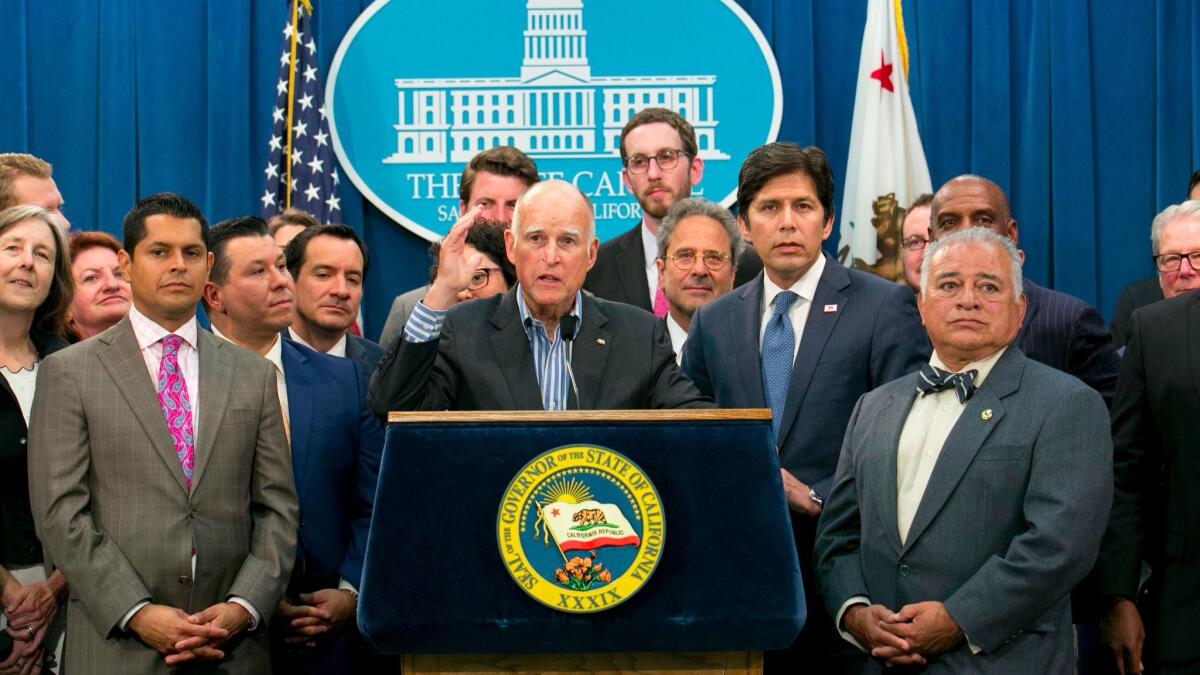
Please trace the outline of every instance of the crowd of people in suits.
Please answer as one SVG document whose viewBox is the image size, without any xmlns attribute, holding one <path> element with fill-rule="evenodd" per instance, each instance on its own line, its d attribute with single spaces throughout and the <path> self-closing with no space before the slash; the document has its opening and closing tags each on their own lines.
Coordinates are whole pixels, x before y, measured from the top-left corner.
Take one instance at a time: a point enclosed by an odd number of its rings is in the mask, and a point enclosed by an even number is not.
<svg viewBox="0 0 1200 675">
<path fill-rule="evenodd" d="M 1112 333 L 1089 304 L 1024 278 L 1018 226 L 1004 190 L 983 176 L 961 175 L 912 203 L 901 226 L 903 284 L 843 266 L 822 250 L 835 220 L 833 171 L 821 149 L 774 142 L 751 151 L 739 171 L 736 212 L 690 194 L 705 172 L 692 127 L 673 111 L 651 107 L 633 116 L 620 134 L 622 178 L 643 216 L 628 232 L 600 245 L 589 198 L 567 181 L 541 180 L 534 162 L 515 147 L 482 150 L 463 171 L 457 223 L 430 251 L 429 283 L 396 296 L 379 344 L 355 334 L 370 253 L 352 227 L 320 224 L 300 211 L 208 223 L 195 204 L 171 192 L 142 197 L 125 216 L 122 241 L 101 232 L 71 232 L 49 164 L 27 154 L 0 154 L 0 673 L 261 672 L 364 673 L 398 667 L 372 650 L 355 627 L 360 583 L 389 411 L 767 408 L 781 468 L 774 484 L 789 506 L 807 602 L 807 623 L 790 648 L 766 655 L 767 672 L 1200 673 L 1191 609 L 1200 604 L 1200 510 L 1189 484 L 1197 469 L 1191 421 L 1200 411 L 1200 171 L 1192 178 L 1188 199 L 1159 213 L 1149 230 L 1158 277 L 1124 292 Z"/>
</svg>

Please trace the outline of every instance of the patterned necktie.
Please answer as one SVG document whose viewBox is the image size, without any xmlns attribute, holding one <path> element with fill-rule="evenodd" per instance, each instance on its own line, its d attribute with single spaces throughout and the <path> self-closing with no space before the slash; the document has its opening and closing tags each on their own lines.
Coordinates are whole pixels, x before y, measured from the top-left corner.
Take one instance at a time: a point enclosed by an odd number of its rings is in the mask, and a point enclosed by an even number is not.
<svg viewBox="0 0 1200 675">
<path fill-rule="evenodd" d="M 922 395 L 926 395 L 953 387 L 960 403 L 964 403 L 970 399 L 976 389 L 974 382 L 978 374 L 977 370 L 971 370 L 961 373 L 954 373 L 926 364 L 920 371 L 917 388 Z"/>
<path fill-rule="evenodd" d="M 789 308 L 800 298 L 794 291 L 782 291 L 775 297 L 774 310 L 767 324 L 762 343 L 761 364 L 765 400 L 772 413 L 772 426 L 773 442 L 777 444 L 786 402 L 794 356 L 795 335 L 792 323 L 787 315 Z"/>
<path fill-rule="evenodd" d="M 192 408 L 186 384 L 178 363 L 178 356 L 182 340 L 178 335 L 171 334 L 162 339 L 163 348 L 157 384 L 157 395 L 179 460 L 185 477 L 187 486 L 190 492 L 194 464 L 194 443 Z"/>
<path fill-rule="evenodd" d="M 654 315 L 658 318 L 663 318 L 667 315 L 669 307 L 667 299 L 661 287 L 659 287 L 656 292 L 654 300 L 653 311 Z"/>
</svg>

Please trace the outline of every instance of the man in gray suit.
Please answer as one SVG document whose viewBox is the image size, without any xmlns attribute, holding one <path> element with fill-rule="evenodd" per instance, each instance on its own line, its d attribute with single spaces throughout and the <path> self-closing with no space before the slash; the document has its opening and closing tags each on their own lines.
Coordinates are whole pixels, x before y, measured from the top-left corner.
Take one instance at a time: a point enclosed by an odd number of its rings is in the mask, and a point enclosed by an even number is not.
<svg viewBox="0 0 1200 675">
<path fill-rule="evenodd" d="M 826 604 L 844 638 L 872 654 L 876 672 L 888 665 L 925 664 L 925 672 L 1072 673 L 1074 668 L 1069 591 L 1090 570 L 1112 501 L 1112 446 L 1102 397 L 1076 378 L 1025 357 L 1014 343 L 1025 311 L 1019 255 L 1009 239 L 979 227 L 937 239 L 925 254 L 918 305 L 934 349 L 929 366 L 868 393 L 859 401 L 847 431 L 833 487 L 818 528 L 817 569 Z"/>
<path fill-rule="evenodd" d="M 106 332 L 48 357 L 42 365 L 30 427 L 29 466 L 32 508 L 39 537 L 70 583 L 64 667 L 70 673 L 156 673 L 183 664 L 195 665 L 193 672 L 254 673 L 270 672 L 264 625 L 281 597 L 295 559 L 298 508 L 273 367 L 268 361 L 197 328 L 195 312 L 212 259 L 207 250 L 207 226 L 198 209 L 184 198 L 166 193 L 144 198 L 126 216 L 121 264 L 134 292 L 131 315 Z"/>
</svg>

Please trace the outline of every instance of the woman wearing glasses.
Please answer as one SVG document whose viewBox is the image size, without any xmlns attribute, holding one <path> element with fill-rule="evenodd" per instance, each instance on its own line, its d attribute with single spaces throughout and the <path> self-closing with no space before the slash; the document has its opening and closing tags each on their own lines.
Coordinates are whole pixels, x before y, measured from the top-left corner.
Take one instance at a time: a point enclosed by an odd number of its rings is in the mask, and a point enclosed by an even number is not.
<svg viewBox="0 0 1200 675">
<path fill-rule="evenodd" d="M 457 298 L 461 301 L 489 297 L 507 292 L 516 282 L 515 268 L 506 256 L 503 233 L 506 226 L 501 223 L 482 221 L 476 223 L 468 232 L 465 243 L 465 256 L 468 260 L 476 253 L 482 254 L 482 261 L 479 268 L 475 271 L 467 289 L 459 292 Z M 439 242 L 430 247 L 430 256 L 435 260 L 430 270 L 430 282 L 436 280 L 438 268 Z"/>
</svg>

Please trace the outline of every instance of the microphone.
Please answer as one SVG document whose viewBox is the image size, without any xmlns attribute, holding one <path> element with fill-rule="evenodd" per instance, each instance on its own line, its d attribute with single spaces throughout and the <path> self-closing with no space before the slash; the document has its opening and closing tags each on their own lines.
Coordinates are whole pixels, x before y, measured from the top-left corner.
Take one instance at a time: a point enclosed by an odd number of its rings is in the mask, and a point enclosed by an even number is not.
<svg viewBox="0 0 1200 675">
<path fill-rule="evenodd" d="M 567 358 L 565 362 L 571 385 L 580 409 L 582 409 L 579 392 L 571 364 L 573 352 L 573 341 L 577 334 L 579 321 L 576 316 L 569 314 L 564 316 L 560 320 L 560 337 L 566 344 L 568 351 Z"/>
</svg>

